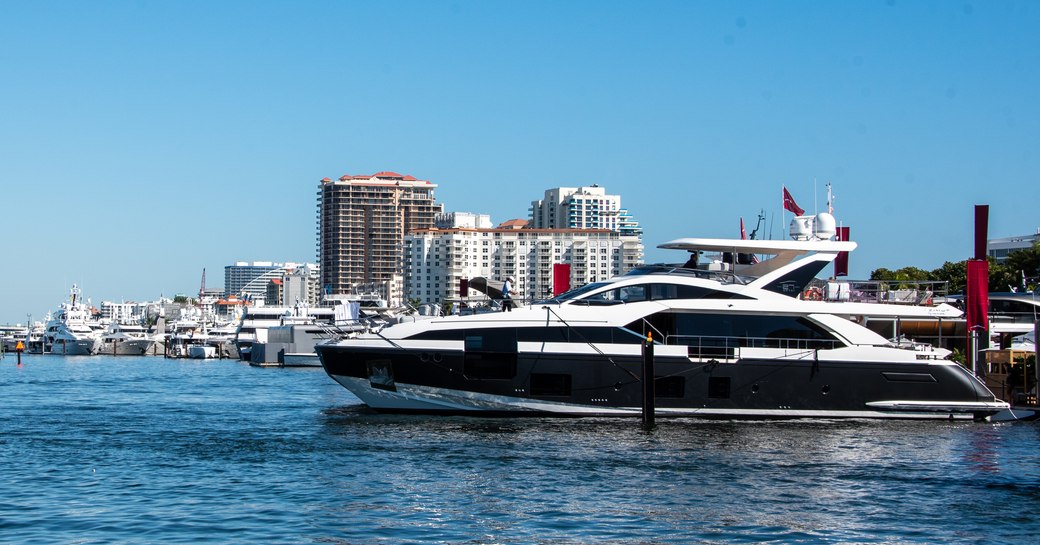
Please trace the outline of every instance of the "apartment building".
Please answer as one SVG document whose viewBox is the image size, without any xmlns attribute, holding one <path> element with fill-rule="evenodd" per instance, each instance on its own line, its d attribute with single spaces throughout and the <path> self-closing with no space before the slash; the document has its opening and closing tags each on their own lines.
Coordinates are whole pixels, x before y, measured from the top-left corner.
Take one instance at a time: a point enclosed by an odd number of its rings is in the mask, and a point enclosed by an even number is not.
<svg viewBox="0 0 1040 545">
<path fill-rule="evenodd" d="M 622 207 L 620 195 L 608 195 L 603 187 L 593 185 L 581 187 L 562 187 L 546 190 L 543 199 L 531 202 L 530 215 L 532 228 L 557 229 L 603 229 L 620 233 L 621 235 L 638 237 L 642 235 L 642 229 L 632 217 L 628 210 Z"/>
<path fill-rule="evenodd" d="M 557 280 L 553 278 L 554 271 L 561 271 L 553 265 L 569 264 L 568 278 L 564 284 L 575 287 L 621 274 L 644 263 L 644 248 L 639 238 L 601 229 L 561 229 L 457 228 L 416 230 L 406 236 L 404 241 L 405 297 L 425 303 L 437 303 L 459 299 L 461 280 L 481 277 L 493 280 L 502 280 L 509 276 L 515 277 L 515 299 L 529 301 L 550 297 Z"/>
<path fill-rule="evenodd" d="M 402 252 L 405 235 L 411 230 L 432 228 L 436 215 L 443 211 L 443 206 L 434 202 L 435 183 L 392 172 L 380 172 L 373 175 L 343 176 L 336 180 L 325 178 L 321 180 L 318 195 L 318 252 L 323 290 L 327 296 L 348 295 L 363 285 L 386 285 L 386 299 L 393 303 L 403 300 Z"/>
</svg>

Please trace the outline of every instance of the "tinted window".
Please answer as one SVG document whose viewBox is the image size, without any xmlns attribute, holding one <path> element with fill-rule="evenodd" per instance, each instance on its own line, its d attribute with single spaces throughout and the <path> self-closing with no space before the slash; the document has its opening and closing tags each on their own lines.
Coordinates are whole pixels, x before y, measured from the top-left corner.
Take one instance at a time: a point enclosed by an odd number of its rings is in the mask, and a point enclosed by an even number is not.
<svg viewBox="0 0 1040 545">
<path fill-rule="evenodd" d="M 675 284 L 651 284 L 650 289 L 651 299 L 658 300 L 681 299 L 694 299 L 707 298 L 718 299 L 741 298 L 747 298 L 746 296 L 738 295 L 728 292 L 694 286 Z"/>
</svg>

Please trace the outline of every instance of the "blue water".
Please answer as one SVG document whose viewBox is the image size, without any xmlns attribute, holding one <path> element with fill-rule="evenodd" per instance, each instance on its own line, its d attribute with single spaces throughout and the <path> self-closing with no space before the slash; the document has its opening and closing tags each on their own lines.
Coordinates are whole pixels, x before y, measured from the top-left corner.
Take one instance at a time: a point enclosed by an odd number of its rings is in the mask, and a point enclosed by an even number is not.
<svg viewBox="0 0 1040 545">
<path fill-rule="evenodd" d="M 560 543 L 1040 543 L 1040 425 L 853 421 L 783 421 L 779 422 L 664 420 L 651 432 L 642 431 L 637 420 L 589 419 L 491 419 L 376 415 L 318 369 L 263 369 L 228 360 L 167 360 L 163 358 L 24 356 L 21 368 L 10 355 L 0 362 L 0 543 L 465 543 L 469 544 Z"/>
</svg>

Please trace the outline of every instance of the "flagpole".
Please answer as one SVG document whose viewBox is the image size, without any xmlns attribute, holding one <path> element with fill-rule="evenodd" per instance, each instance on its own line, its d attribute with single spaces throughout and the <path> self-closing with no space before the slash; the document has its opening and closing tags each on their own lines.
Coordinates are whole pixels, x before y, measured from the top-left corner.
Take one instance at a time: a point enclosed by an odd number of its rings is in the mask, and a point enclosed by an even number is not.
<svg viewBox="0 0 1040 545">
<path fill-rule="evenodd" d="M 814 175 L 814 214 L 818 214 L 818 190 L 817 179 Z"/>
</svg>

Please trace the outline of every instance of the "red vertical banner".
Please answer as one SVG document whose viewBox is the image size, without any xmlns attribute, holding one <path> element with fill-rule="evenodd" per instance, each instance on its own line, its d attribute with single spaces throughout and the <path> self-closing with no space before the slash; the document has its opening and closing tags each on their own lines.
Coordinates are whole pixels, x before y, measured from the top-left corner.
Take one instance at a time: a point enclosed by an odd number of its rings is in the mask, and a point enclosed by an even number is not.
<svg viewBox="0 0 1040 545">
<path fill-rule="evenodd" d="M 848 276 L 848 272 L 849 252 L 843 251 L 836 256 L 834 263 L 834 277 L 844 276 Z M 842 226 L 837 228 L 836 237 L 838 241 L 849 241 L 850 229 L 848 226 Z"/>
<path fill-rule="evenodd" d="M 988 218 L 988 205 L 975 205 L 975 227 L 974 250 L 974 259 L 979 260 L 986 260 L 987 256 Z"/>
<path fill-rule="evenodd" d="M 566 292 L 570 290 L 570 264 L 553 264 L 553 295 L 555 296 Z"/>
<path fill-rule="evenodd" d="M 469 296 L 469 280 L 464 278 L 460 279 L 459 296 L 464 298 Z"/>
<path fill-rule="evenodd" d="M 978 260 L 967 260 L 966 318 L 969 335 L 978 327 L 988 331 L 988 261 L 984 259 Z"/>
</svg>

